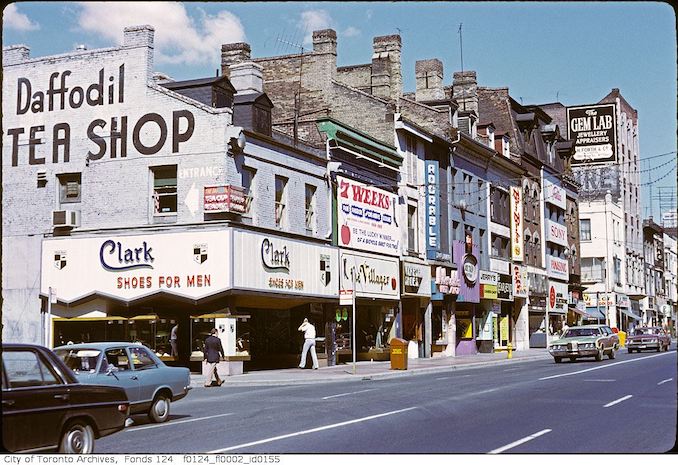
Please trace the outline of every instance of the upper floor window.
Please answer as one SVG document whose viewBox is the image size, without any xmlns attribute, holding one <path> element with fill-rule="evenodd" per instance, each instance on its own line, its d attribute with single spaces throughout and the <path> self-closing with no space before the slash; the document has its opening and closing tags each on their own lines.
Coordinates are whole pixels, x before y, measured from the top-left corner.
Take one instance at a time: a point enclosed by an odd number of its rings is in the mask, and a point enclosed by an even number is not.
<svg viewBox="0 0 678 465">
<path fill-rule="evenodd" d="M 316 187 L 312 185 L 306 184 L 305 187 L 305 223 L 306 229 L 310 231 L 314 231 L 316 224 L 315 205 L 316 191 Z"/>
<path fill-rule="evenodd" d="M 284 219 L 286 215 L 285 209 L 286 205 L 286 187 L 288 180 L 286 177 L 280 176 L 275 176 L 275 222 L 276 226 L 284 226 Z"/>
<path fill-rule="evenodd" d="M 417 243 L 417 209 L 416 205 L 408 205 L 407 227 L 408 235 L 408 251 L 416 252 L 418 250 Z"/>
<path fill-rule="evenodd" d="M 67 174 L 59 174 L 57 177 L 59 184 L 59 203 L 63 204 L 68 203 L 76 203 L 81 202 L 81 173 L 71 173 Z"/>
<path fill-rule="evenodd" d="M 153 178 L 153 189 L 154 215 L 171 214 L 177 214 L 177 165 L 164 166 L 151 167 L 151 171 Z"/>
<path fill-rule="evenodd" d="M 580 219 L 580 240 L 584 241 L 588 241 L 591 240 L 591 224 L 590 219 Z"/>
<path fill-rule="evenodd" d="M 415 138 L 409 135 L 405 135 L 405 148 L 407 160 L 407 182 L 410 184 L 418 184 L 418 176 L 417 169 L 418 165 L 417 148 L 417 144 Z"/>
<path fill-rule="evenodd" d="M 243 167 L 241 174 L 241 185 L 244 189 L 246 198 L 245 213 L 247 215 L 251 214 L 251 209 L 254 197 L 253 193 L 253 188 L 256 170 L 248 167 Z"/>
</svg>

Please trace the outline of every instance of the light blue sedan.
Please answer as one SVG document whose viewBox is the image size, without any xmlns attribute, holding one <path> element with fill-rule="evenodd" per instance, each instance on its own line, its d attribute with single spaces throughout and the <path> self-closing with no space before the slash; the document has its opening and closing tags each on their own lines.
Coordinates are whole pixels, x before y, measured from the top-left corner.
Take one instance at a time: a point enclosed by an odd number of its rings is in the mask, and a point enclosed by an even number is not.
<svg viewBox="0 0 678 465">
<path fill-rule="evenodd" d="M 123 387 L 130 401 L 130 414 L 147 413 L 152 422 L 160 423 L 169 419 L 170 403 L 185 397 L 191 388 L 189 368 L 179 367 L 168 367 L 148 348 L 139 344 L 123 342 L 100 342 L 73 344 L 57 347 L 53 350 L 75 373 L 80 382 L 84 384 L 110 385 Z"/>
</svg>

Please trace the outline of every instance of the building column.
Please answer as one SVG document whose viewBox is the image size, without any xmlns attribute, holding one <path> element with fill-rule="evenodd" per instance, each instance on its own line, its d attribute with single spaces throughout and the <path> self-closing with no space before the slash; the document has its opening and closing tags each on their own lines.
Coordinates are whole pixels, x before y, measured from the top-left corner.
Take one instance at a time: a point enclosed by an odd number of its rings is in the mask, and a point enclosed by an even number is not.
<svg viewBox="0 0 678 465">
<path fill-rule="evenodd" d="M 514 308 L 519 309 L 518 316 L 515 323 L 515 336 L 516 350 L 529 350 L 529 318 L 528 303 L 527 299 L 516 298 L 514 304 Z"/>
<path fill-rule="evenodd" d="M 432 355 L 432 319 L 433 303 L 429 300 L 424 316 L 424 356 L 429 359 Z"/>
</svg>

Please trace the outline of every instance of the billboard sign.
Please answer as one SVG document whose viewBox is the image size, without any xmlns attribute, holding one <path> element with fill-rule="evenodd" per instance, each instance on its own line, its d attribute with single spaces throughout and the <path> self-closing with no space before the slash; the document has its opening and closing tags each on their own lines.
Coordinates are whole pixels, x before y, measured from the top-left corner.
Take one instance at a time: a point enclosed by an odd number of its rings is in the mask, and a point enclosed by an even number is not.
<svg viewBox="0 0 678 465">
<path fill-rule="evenodd" d="M 513 261 L 523 261 L 524 254 L 523 247 L 523 214 L 522 189 L 518 186 L 510 186 L 510 204 L 511 226 L 511 256 Z"/>
<path fill-rule="evenodd" d="M 616 136 L 616 117 L 614 104 L 602 104 L 567 108 L 568 139 L 575 140 L 575 153 L 572 160 L 572 165 L 609 163 L 613 163 L 617 161 Z"/>
<path fill-rule="evenodd" d="M 400 255 L 400 232 L 397 222 L 396 210 L 398 203 L 397 196 L 390 192 L 339 176 L 337 176 L 337 210 L 339 243 L 340 247 L 347 247 L 382 254 L 396 256 Z"/>
<path fill-rule="evenodd" d="M 441 212 L 440 208 L 439 185 L 439 166 L 438 161 L 432 160 L 425 160 L 426 180 L 426 191 L 425 195 L 426 201 L 426 250 L 428 259 L 435 259 L 438 251 L 440 250 L 440 218 Z"/>
</svg>

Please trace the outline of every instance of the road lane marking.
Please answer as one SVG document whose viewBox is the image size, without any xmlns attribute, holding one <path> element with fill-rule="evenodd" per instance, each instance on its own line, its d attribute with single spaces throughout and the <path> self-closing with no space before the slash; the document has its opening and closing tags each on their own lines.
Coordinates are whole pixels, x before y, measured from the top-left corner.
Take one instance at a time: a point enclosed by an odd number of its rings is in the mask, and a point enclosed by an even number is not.
<svg viewBox="0 0 678 465">
<path fill-rule="evenodd" d="M 515 371 L 521 369 L 519 368 L 511 368 L 503 370 L 504 372 Z"/>
<path fill-rule="evenodd" d="M 629 399 L 633 397 L 632 395 L 628 395 L 623 397 L 609 403 L 603 406 L 605 408 L 612 406 Z"/>
<path fill-rule="evenodd" d="M 614 382 L 617 380 L 613 379 L 586 379 L 582 381 L 589 382 Z"/>
<path fill-rule="evenodd" d="M 375 389 L 366 389 L 368 390 L 363 390 L 346 393 L 345 393 L 334 395 L 323 397 L 322 400 L 339 397 L 346 396 L 354 394 L 372 391 L 377 390 Z"/>
<path fill-rule="evenodd" d="M 657 384 L 657 385 L 661 385 L 665 383 L 669 382 L 673 380 L 673 378 L 668 378 L 670 379 L 666 379 L 658 383 Z"/>
<path fill-rule="evenodd" d="M 235 413 L 228 413 L 226 414 L 222 414 L 210 416 L 191 419 L 175 421 L 168 422 L 154 425 L 128 428 L 123 431 L 138 431 L 142 430 L 174 425 L 204 420 L 232 415 Z"/>
<path fill-rule="evenodd" d="M 366 421 L 410 411 L 416 409 L 417 407 L 408 408 L 392 411 L 338 423 L 315 428 L 297 432 L 251 442 L 237 445 L 226 448 L 205 452 L 211 454 L 220 453 L 275 441 L 312 433 L 344 426 Z"/>
<path fill-rule="evenodd" d="M 435 378 L 435 380 L 445 380 L 450 379 L 453 377 L 451 376 L 446 376 L 448 377 L 443 377 Z"/>
<path fill-rule="evenodd" d="M 664 352 L 664 353 L 628 360 L 612 363 L 578 371 L 560 374 L 541 378 L 537 380 L 547 380 L 552 379 L 579 374 L 592 371 L 622 364 L 635 362 L 645 360 L 652 358 L 671 354 L 676 356 L 670 352 Z"/>
<path fill-rule="evenodd" d="M 489 454 L 498 454 L 534 439 L 548 433 L 552 431 L 551 429 L 545 429 L 543 430 L 509 444 L 493 450 L 487 453 Z"/>
</svg>

